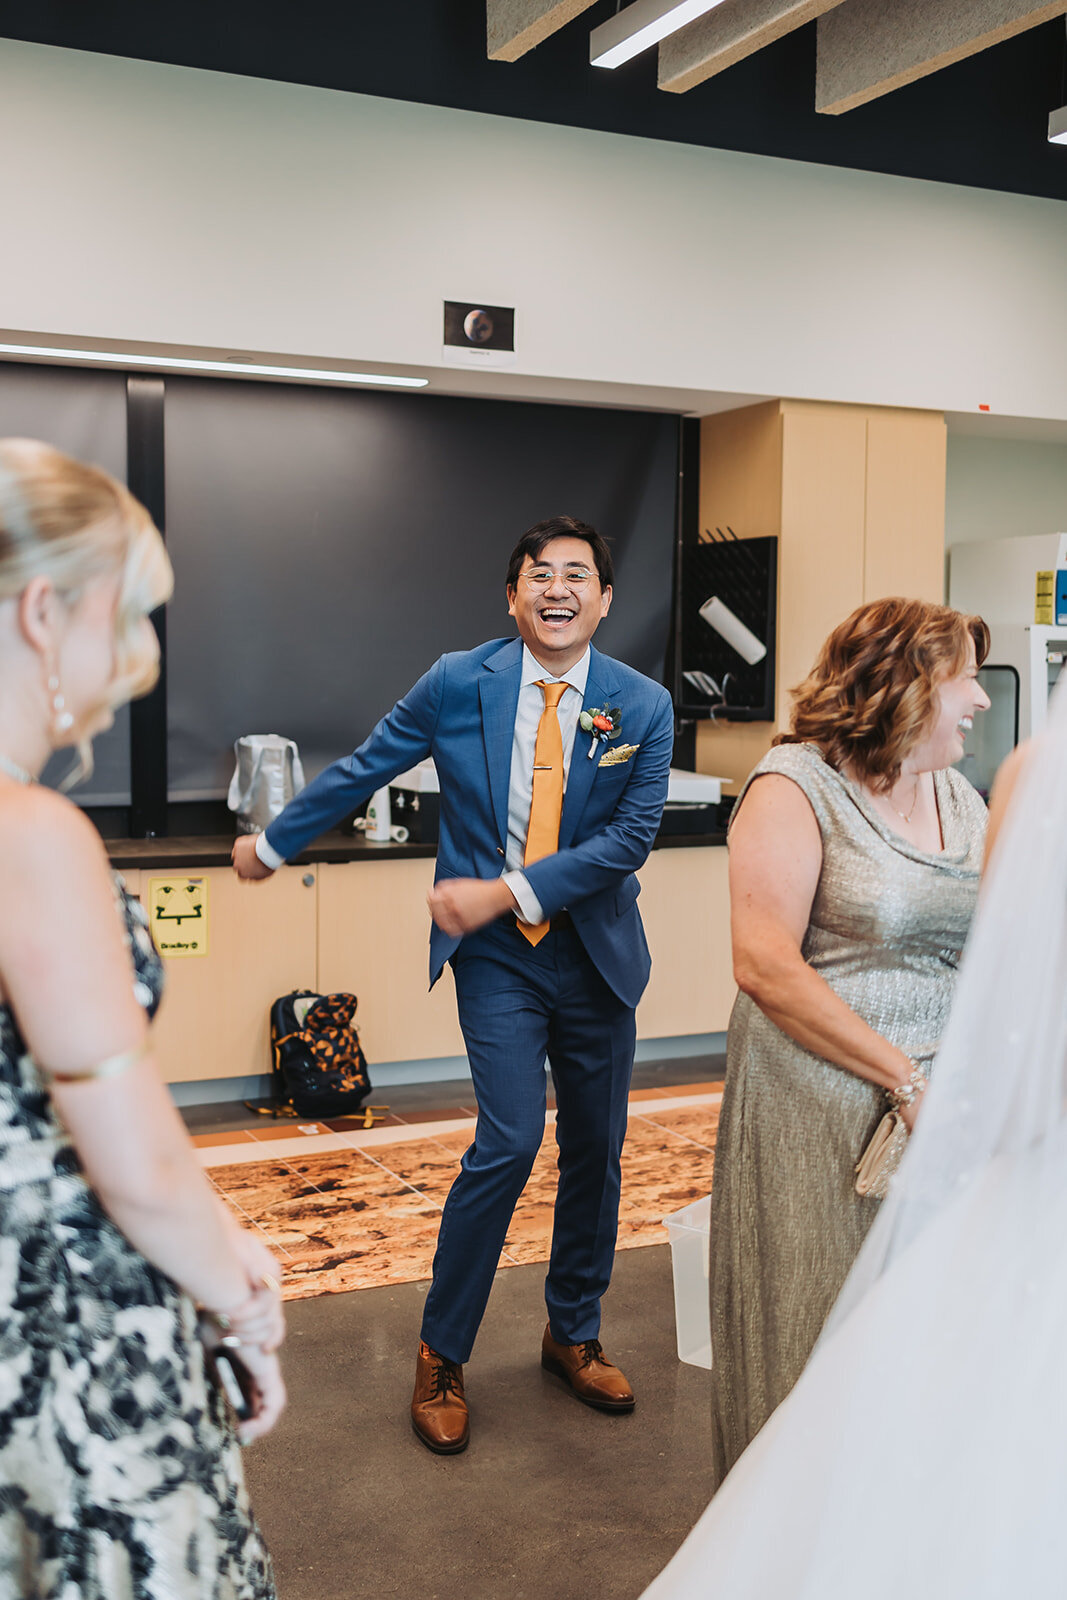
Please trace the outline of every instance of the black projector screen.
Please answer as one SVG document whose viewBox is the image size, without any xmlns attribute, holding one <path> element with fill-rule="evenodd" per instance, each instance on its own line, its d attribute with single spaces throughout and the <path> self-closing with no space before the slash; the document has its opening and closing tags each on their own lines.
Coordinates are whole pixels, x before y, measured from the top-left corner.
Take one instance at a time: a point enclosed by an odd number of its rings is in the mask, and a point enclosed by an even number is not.
<svg viewBox="0 0 1067 1600">
<path fill-rule="evenodd" d="M 670 618 L 679 420 L 675 416 L 612 410 L 167 377 L 166 384 L 167 539 L 177 578 L 167 624 L 170 795 L 177 801 L 224 796 L 233 769 L 232 742 L 245 733 L 278 733 L 297 740 L 308 776 L 362 742 L 375 723 L 441 653 L 514 633 L 504 594 L 507 559 L 516 540 L 533 522 L 563 512 L 588 521 L 611 539 L 617 570 L 614 606 L 596 636 L 596 645 L 662 682 Z"/>
</svg>

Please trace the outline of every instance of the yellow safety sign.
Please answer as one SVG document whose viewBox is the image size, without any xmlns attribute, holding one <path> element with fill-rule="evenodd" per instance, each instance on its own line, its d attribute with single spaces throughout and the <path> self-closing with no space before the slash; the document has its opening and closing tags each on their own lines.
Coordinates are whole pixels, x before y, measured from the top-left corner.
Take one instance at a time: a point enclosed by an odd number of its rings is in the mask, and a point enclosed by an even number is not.
<svg viewBox="0 0 1067 1600">
<path fill-rule="evenodd" d="M 208 950 L 208 885 L 205 878 L 182 877 L 178 878 L 152 878 L 149 884 L 149 913 L 152 936 L 160 953 L 167 958 L 207 956 Z"/>
</svg>

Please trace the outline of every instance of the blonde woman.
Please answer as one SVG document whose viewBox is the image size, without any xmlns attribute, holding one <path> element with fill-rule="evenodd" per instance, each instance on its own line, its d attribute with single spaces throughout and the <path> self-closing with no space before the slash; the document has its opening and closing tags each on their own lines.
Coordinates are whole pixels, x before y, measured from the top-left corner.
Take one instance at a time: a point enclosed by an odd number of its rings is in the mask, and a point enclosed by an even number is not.
<svg viewBox="0 0 1067 1600">
<path fill-rule="evenodd" d="M 730 1022 L 712 1211 L 713 1444 L 718 1482 L 797 1380 L 877 1212 L 878 1201 L 855 1193 L 855 1166 L 890 1103 L 913 1125 L 950 1007 L 959 961 L 975 909 L 987 817 L 981 798 L 956 770 L 973 717 L 990 704 L 976 677 L 990 638 L 982 620 L 918 600 L 887 599 L 863 605 L 831 634 L 796 697 L 791 730 L 756 768 L 738 798 L 729 833 L 733 960 L 740 992 Z"/>
<path fill-rule="evenodd" d="M 114 880 L 99 836 L 71 802 L 34 782 L 53 750 L 74 745 L 88 764 L 90 738 L 110 722 L 114 707 L 149 688 L 157 676 L 157 645 L 147 614 L 169 595 L 172 577 L 162 541 L 143 508 L 113 479 L 38 442 L 0 439 L 0 1485 L 0 1593 L 30 1600 L 266 1600 L 274 1594 L 270 1561 L 246 1500 L 236 1428 L 206 1373 L 196 1308 L 234 1341 L 253 1381 L 252 1415 L 240 1432 L 246 1442 L 269 1430 L 285 1403 L 276 1350 L 282 1335 L 280 1299 L 272 1255 L 233 1222 L 214 1197 L 151 1059 L 149 1021 L 161 992 L 161 968 L 139 908 Z"/>
</svg>

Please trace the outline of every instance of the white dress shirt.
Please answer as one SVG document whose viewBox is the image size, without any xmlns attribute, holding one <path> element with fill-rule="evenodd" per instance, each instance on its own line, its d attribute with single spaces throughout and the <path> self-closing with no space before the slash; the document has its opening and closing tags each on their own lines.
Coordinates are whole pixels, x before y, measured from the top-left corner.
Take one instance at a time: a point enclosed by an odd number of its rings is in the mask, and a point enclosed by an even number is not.
<svg viewBox="0 0 1067 1600">
<path fill-rule="evenodd" d="M 562 734 L 565 792 L 580 714 L 584 700 L 590 664 L 590 648 L 571 669 L 559 679 L 543 667 L 524 643 L 520 689 L 514 727 L 508 801 L 508 832 L 503 879 L 518 905 L 520 919 L 533 925 L 543 921 L 543 910 L 522 869 L 533 791 L 533 770 L 537 732 L 545 703 L 539 682 L 566 682 L 568 687 L 556 708 Z M 255 843 L 257 857 L 273 871 L 283 864 L 283 859 L 260 832 Z"/>
<path fill-rule="evenodd" d="M 556 708 L 562 735 L 565 792 L 580 714 L 584 700 L 590 664 L 589 647 L 575 665 L 559 678 L 543 667 L 524 643 L 521 682 L 514 729 L 508 801 L 508 831 L 504 880 L 519 907 L 520 920 L 533 924 L 543 921 L 543 911 L 522 870 L 533 792 L 533 770 L 537 731 L 546 704 L 538 682 L 566 682 L 568 687 Z"/>
</svg>

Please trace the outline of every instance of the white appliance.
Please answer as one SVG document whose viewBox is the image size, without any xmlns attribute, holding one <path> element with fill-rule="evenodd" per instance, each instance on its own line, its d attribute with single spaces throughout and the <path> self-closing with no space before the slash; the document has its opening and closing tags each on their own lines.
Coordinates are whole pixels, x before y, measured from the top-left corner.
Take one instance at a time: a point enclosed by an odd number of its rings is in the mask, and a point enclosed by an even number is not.
<svg viewBox="0 0 1067 1600">
<path fill-rule="evenodd" d="M 431 758 L 426 758 L 415 767 L 400 774 L 391 780 L 390 787 L 423 794 L 427 793 L 438 794 L 440 790 L 438 775 L 435 764 Z"/>
<path fill-rule="evenodd" d="M 718 805 L 722 797 L 722 778 L 670 768 L 667 803 Z M 422 793 L 439 793 L 439 782 L 435 765 L 430 758 L 392 780 L 391 787 Z"/>
<path fill-rule="evenodd" d="M 695 804 L 718 805 L 721 800 L 723 778 L 690 772 L 672 767 L 669 772 L 667 804 Z"/>
<path fill-rule="evenodd" d="M 990 628 L 991 646 L 979 678 L 991 699 L 991 709 L 977 718 L 961 768 L 980 791 L 987 795 L 997 768 L 1014 744 L 1041 731 L 1046 722 L 1049 697 L 1058 680 L 1067 655 L 1067 626 L 1034 623 L 1037 572 L 1067 570 L 1067 532 L 1046 535 L 957 544 L 949 551 L 949 604 L 958 610 L 982 616 Z"/>
<path fill-rule="evenodd" d="M 1050 695 L 1060 676 L 1067 654 L 1067 627 L 1032 624 L 991 623 L 990 627 L 991 641 L 988 666 L 1013 668 L 1018 678 L 1018 740 L 1040 733 L 1045 726 Z"/>
</svg>

